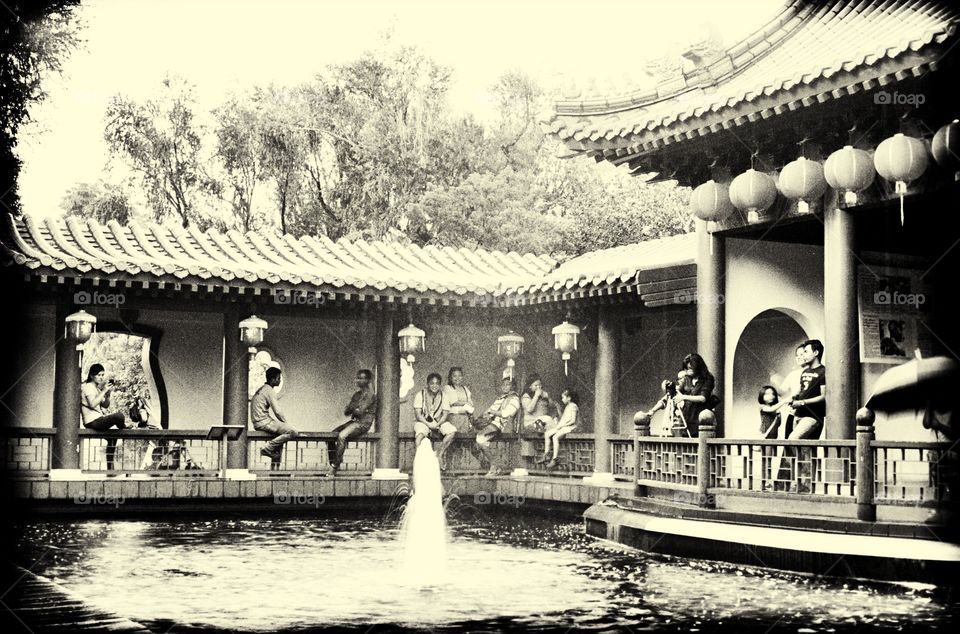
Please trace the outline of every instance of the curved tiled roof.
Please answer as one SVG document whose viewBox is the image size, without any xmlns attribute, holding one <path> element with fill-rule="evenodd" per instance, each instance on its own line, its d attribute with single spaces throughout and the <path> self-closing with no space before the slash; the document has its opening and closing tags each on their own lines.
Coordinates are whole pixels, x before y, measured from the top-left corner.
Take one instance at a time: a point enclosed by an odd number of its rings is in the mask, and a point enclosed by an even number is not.
<svg viewBox="0 0 960 634">
<path fill-rule="evenodd" d="M 201 286 L 233 287 L 275 291 L 297 290 L 344 295 L 431 298 L 453 303 L 488 303 L 499 297 L 511 303 L 527 303 L 516 296 L 542 294 L 557 298 L 556 289 L 607 287 L 638 279 L 638 271 L 669 266 L 674 261 L 693 262 L 693 235 L 654 241 L 584 255 L 559 265 L 552 257 L 511 252 L 428 247 L 378 241 L 333 241 L 323 237 L 208 231 L 165 225 L 132 223 L 125 227 L 114 221 L 104 225 L 94 220 L 6 216 L 5 238 L 0 241 L 4 264 L 20 266 L 41 276 Z"/>
<path fill-rule="evenodd" d="M 665 83 L 652 90 L 616 98 L 559 102 L 542 127 L 574 149 L 600 151 L 619 156 L 653 150 L 659 147 L 869 89 L 933 70 L 954 37 L 960 13 L 955 5 L 933 0 L 845 0 L 822 3 L 793 0 L 772 21 L 704 68 Z"/>
</svg>

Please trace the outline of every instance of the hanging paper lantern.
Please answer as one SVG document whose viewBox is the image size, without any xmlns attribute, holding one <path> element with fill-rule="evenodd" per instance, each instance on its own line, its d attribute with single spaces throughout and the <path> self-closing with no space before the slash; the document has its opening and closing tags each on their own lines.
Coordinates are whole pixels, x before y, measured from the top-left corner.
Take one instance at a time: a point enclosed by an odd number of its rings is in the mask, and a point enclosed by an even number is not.
<svg viewBox="0 0 960 634">
<path fill-rule="evenodd" d="M 772 178 L 768 175 L 751 168 L 734 179 L 730 187 L 730 200 L 737 208 L 747 212 L 748 223 L 758 222 L 761 215 L 776 201 L 777 191 L 776 186 Z"/>
<path fill-rule="evenodd" d="M 843 201 L 846 206 L 856 205 L 857 201 L 857 193 L 867 188 L 872 184 L 875 174 L 874 166 L 869 153 L 852 147 L 848 145 L 830 155 L 824 164 L 824 175 L 829 185 L 843 194 Z"/>
<path fill-rule="evenodd" d="M 553 328 L 552 333 L 555 338 L 555 349 L 562 351 L 562 358 L 564 362 L 565 374 L 568 375 L 568 362 L 571 357 L 571 353 L 577 349 L 577 337 L 580 333 L 580 328 L 571 324 L 565 319 L 563 323 Z"/>
<path fill-rule="evenodd" d="M 798 212 L 803 213 L 810 213 L 810 203 L 821 198 L 827 188 L 823 167 L 819 162 L 800 157 L 783 167 L 779 177 L 778 186 L 779 191 L 787 198 L 798 201 Z"/>
<path fill-rule="evenodd" d="M 735 209 L 730 201 L 729 188 L 710 179 L 696 188 L 692 193 L 690 203 L 691 209 L 696 217 L 707 222 L 720 222 L 726 219 Z"/>
<path fill-rule="evenodd" d="M 932 140 L 931 149 L 934 158 L 940 166 L 953 171 L 955 180 L 960 180 L 960 121 L 955 120 L 943 126 L 937 131 Z"/>
<path fill-rule="evenodd" d="M 398 336 L 400 353 L 407 355 L 406 359 L 409 364 L 415 363 L 415 354 L 425 351 L 425 332 L 411 323 L 408 326 L 399 331 Z"/>
<path fill-rule="evenodd" d="M 515 359 L 519 357 L 523 352 L 524 338 L 511 330 L 505 335 L 498 336 L 498 355 L 502 356 L 507 358 L 507 366 L 510 379 L 514 376 Z"/>
<path fill-rule="evenodd" d="M 884 179 L 895 182 L 895 193 L 900 196 L 901 225 L 904 221 L 904 196 L 907 190 L 907 184 L 922 175 L 928 164 L 927 150 L 923 140 L 898 133 L 880 143 L 875 153 L 874 162 L 877 171 Z"/>
</svg>

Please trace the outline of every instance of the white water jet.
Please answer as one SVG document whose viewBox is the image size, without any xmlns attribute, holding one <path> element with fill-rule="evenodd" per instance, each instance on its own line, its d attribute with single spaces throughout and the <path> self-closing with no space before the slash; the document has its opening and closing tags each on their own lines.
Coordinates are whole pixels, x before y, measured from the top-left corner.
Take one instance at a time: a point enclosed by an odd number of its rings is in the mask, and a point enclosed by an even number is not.
<svg viewBox="0 0 960 634">
<path fill-rule="evenodd" d="M 405 582 L 421 587 L 441 584 L 445 578 L 447 570 L 447 524 L 442 499 L 442 486 L 438 461 L 428 439 L 421 442 L 417 448 L 413 466 L 413 494 L 406 505 L 401 522 L 401 537 L 402 554 L 401 571 Z"/>
</svg>

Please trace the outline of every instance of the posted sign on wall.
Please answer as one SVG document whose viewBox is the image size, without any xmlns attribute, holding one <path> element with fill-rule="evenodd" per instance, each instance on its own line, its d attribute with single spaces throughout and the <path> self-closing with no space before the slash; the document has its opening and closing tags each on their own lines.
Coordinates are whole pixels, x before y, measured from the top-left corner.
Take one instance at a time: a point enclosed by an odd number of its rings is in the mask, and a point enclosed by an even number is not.
<svg viewBox="0 0 960 634">
<path fill-rule="evenodd" d="M 929 298 L 922 280 L 922 270 L 861 265 L 858 272 L 860 334 L 860 358 L 863 363 L 901 363 L 914 357 L 915 350 L 919 349 L 924 356 L 932 354 L 929 331 L 923 324 L 929 313 Z"/>
</svg>

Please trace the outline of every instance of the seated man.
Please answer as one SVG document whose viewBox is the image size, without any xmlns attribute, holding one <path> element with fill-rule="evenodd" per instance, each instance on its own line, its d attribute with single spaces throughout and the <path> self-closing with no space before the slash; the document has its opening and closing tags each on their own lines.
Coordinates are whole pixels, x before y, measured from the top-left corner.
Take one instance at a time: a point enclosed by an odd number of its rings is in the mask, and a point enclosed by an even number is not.
<svg viewBox="0 0 960 634">
<path fill-rule="evenodd" d="M 490 452 L 491 444 L 502 432 L 505 426 L 510 425 L 520 409 L 520 399 L 516 393 L 514 380 L 510 378 L 504 378 L 501 382 L 499 389 L 500 393 L 498 397 L 482 416 L 478 424 L 478 429 L 476 437 L 476 446 L 483 462 L 490 465 L 486 477 L 495 477 L 504 473 L 496 463 Z"/>
<path fill-rule="evenodd" d="M 455 438 L 457 430 L 453 424 L 447 421 L 450 409 L 441 387 L 442 377 L 436 373 L 430 373 L 427 379 L 427 388 L 419 392 L 414 399 L 413 404 L 415 419 L 414 427 L 416 448 L 424 438 L 432 438 L 438 434 L 442 436 L 442 441 L 437 456 L 441 471 L 447 468 L 445 456 L 447 450 Z"/>
<path fill-rule="evenodd" d="M 272 462 L 279 462 L 281 456 L 284 443 L 297 437 L 298 433 L 293 427 L 288 424 L 284 415 L 278 407 L 276 392 L 274 388 L 280 385 L 281 377 L 281 369 L 276 367 L 269 367 L 265 371 L 266 382 L 257 391 L 251 400 L 250 410 L 253 427 L 257 430 L 275 435 L 259 453 L 270 458 Z"/>
<path fill-rule="evenodd" d="M 332 430 L 338 433 L 335 455 L 331 461 L 331 469 L 335 476 L 340 466 L 348 442 L 365 434 L 369 431 L 375 421 L 377 406 L 377 397 L 371 386 L 372 372 L 367 369 L 362 369 L 357 372 L 356 379 L 356 384 L 359 389 L 353 395 L 344 411 L 344 415 L 351 416 L 349 420 Z"/>
</svg>

